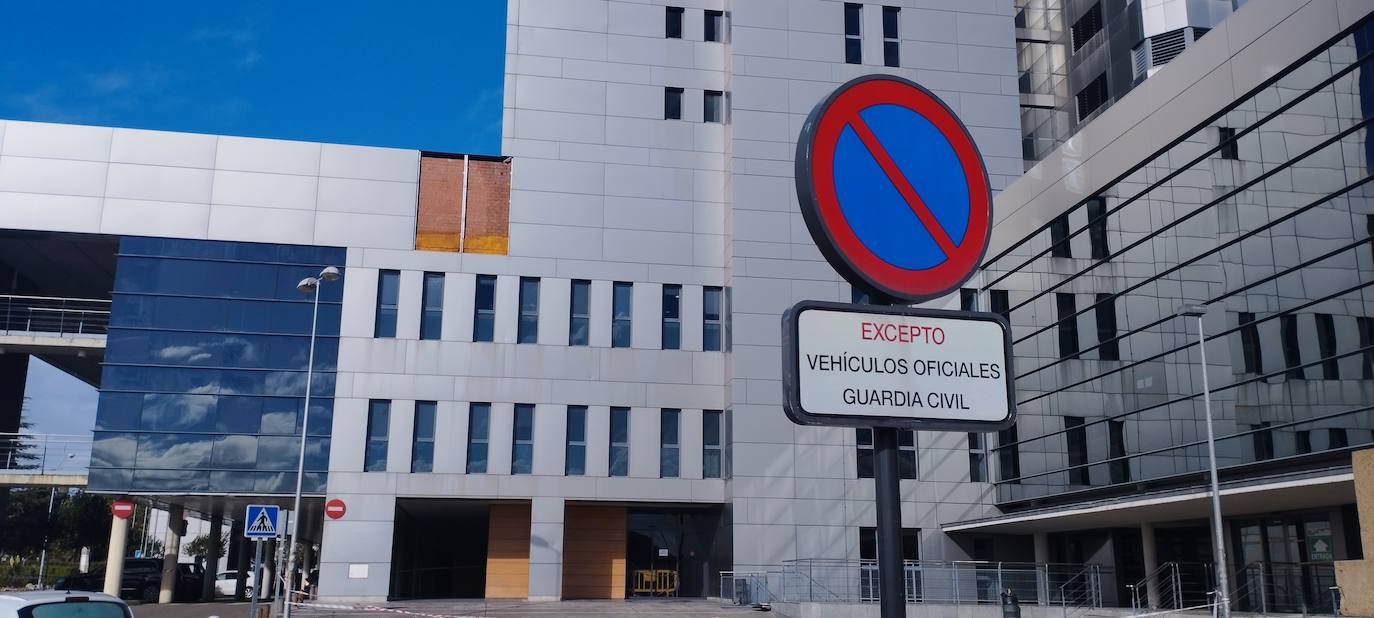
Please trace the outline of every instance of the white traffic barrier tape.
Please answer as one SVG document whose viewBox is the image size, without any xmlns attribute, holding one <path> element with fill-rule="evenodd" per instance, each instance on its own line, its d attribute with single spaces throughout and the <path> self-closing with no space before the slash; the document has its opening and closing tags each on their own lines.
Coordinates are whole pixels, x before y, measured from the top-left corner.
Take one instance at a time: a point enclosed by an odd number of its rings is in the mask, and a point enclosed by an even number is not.
<svg viewBox="0 0 1374 618">
<path fill-rule="evenodd" d="M 364 605 L 342 605 L 302 602 L 292 602 L 291 605 L 304 609 L 334 610 L 358 612 L 379 612 L 425 618 L 481 618 L 477 616 L 468 615 L 438 614 L 425 613 L 385 607 Z"/>
</svg>

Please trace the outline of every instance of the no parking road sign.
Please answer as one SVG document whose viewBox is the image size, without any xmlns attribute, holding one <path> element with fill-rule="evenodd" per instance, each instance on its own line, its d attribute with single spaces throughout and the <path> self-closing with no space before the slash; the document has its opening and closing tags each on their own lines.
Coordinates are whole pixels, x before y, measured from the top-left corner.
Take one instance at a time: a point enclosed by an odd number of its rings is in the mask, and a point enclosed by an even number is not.
<svg viewBox="0 0 1374 618">
<path fill-rule="evenodd" d="M 868 75 L 845 83 L 816 107 L 804 125 L 797 149 L 795 176 L 800 207 L 809 230 L 819 249 L 844 278 L 891 299 L 914 303 L 940 297 L 958 288 L 974 271 L 986 249 L 990 232 L 991 196 L 988 177 L 979 152 L 964 125 L 939 98 L 913 82 L 890 75 Z"/>
<path fill-rule="evenodd" d="M 244 537 L 250 539 L 269 539 L 281 536 L 280 516 L 280 508 L 275 505 L 259 505 L 249 504 L 246 509 L 244 531 Z"/>
</svg>

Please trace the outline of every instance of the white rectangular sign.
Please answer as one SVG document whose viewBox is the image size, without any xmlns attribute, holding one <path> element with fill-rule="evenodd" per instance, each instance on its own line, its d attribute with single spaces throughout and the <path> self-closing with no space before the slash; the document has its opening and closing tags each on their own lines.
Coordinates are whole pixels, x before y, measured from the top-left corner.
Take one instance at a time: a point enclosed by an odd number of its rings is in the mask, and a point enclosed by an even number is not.
<svg viewBox="0 0 1374 618">
<path fill-rule="evenodd" d="M 784 317 L 785 367 L 784 375 L 789 416 L 798 423 L 989 430 L 1007 425 L 1014 414 L 1008 330 L 1001 318 L 993 314 L 812 302 L 799 303 Z"/>
</svg>

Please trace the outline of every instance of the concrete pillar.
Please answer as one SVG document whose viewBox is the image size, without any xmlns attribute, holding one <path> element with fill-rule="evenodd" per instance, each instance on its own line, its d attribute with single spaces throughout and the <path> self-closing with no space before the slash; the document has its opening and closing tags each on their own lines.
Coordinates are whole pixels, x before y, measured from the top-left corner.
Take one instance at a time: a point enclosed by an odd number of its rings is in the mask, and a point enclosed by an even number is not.
<svg viewBox="0 0 1374 618">
<path fill-rule="evenodd" d="M 553 497 L 534 497 L 531 502 L 531 521 L 528 598 L 533 601 L 557 600 L 561 598 L 564 519 L 565 499 Z"/>
<path fill-rule="evenodd" d="M 237 543 L 236 560 L 236 578 L 234 598 L 239 601 L 246 600 L 247 577 L 250 569 L 251 558 L 254 548 L 252 542 L 243 537 L 243 522 L 236 522 L 231 529 L 230 543 Z"/>
<path fill-rule="evenodd" d="M 1140 525 L 1143 559 L 1146 576 L 1148 608 L 1161 608 L 1161 582 L 1159 577 L 1165 574 L 1155 574 L 1158 567 L 1155 533 L 1153 522 L 1144 522 Z"/>
<path fill-rule="evenodd" d="M 167 508 L 168 514 L 167 528 L 164 540 L 164 552 L 161 582 L 158 600 L 159 604 L 167 604 L 172 602 L 177 580 L 181 537 L 184 533 L 184 508 L 179 505 L 174 505 Z"/>
<path fill-rule="evenodd" d="M 120 594 L 129 521 L 130 520 L 112 516 L 112 522 L 106 564 L 106 569 L 103 592 L 116 597 Z"/>
<path fill-rule="evenodd" d="M 1374 587 L 1368 584 L 1374 580 L 1374 449 L 1365 449 L 1352 454 L 1352 459 L 1360 535 L 1366 558 L 1359 560 L 1344 560 L 1335 563 L 1337 584 L 1341 589 L 1342 598 L 1341 615 L 1350 616 L 1374 616 Z"/>
<path fill-rule="evenodd" d="M 222 534 L 222 525 L 223 517 L 221 512 L 216 511 L 211 514 L 207 533 L 211 541 L 205 561 L 205 575 L 202 582 L 201 599 L 207 602 L 214 601 L 216 597 L 216 591 L 215 584 L 218 573 L 218 564 L 220 556 L 218 541 Z"/>
<path fill-rule="evenodd" d="M 1050 546 L 1047 532 L 1033 532 L 1034 561 L 1037 565 L 1037 596 L 1039 604 L 1046 605 L 1049 601 L 1049 589 L 1048 564 L 1050 560 Z"/>
</svg>

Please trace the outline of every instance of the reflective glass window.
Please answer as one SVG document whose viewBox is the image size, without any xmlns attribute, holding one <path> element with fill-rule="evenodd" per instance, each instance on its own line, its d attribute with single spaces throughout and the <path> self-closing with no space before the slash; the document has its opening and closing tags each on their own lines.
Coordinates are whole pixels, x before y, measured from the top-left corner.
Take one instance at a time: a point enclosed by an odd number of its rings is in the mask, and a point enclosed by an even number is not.
<svg viewBox="0 0 1374 618">
<path fill-rule="evenodd" d="M 415 410 L 413 432 L 411 472 L 432 472 L 433 468 L 437 403 L 432 401 L 416 401 Z"/>
<path fill-rule="evenodd" d="M 587 280 L 573 280 L 571 283 L 569 337 L 569 345 L 578 346 L 589 345 L 589 303 L 591 288 L 591 283 Z"/>
<path fill-rule="evenodd" d="M 198 468 L 207 468 L 210 464 L 210 457 L 214 436 L 202 434 L 179 434 L 146 433 L 139 435 L 135 466 L 141 469 L 170 469 L 174 470 Z"/>
<path fill-rule="evenodd" d="M 216 438 L 212 450 L 211 465 L 216 468 L 225 469 L 251 469 L 256 467 L 258 452 L 258 438 L 254 436 L 236 435 L 224 435 Z"/>
<path fill-rule="evenodd" d="M 631 343 L 632 293 L 632 283 L 626 282 L 614 282 L 613 287 L 612 320 L 612 347 L 630 347 Z"/>
<path fill-rule="evenodd" d="M 722 347 L 722 301 L 723 291 L 721 287 L 706 286 L 703 290 L 703 349 L 707 351 L 720 351 Z"/>
<path fill-rule="evenodd" d="M 681 298 L 682 294 L 681 285 L 668 285 L 662 286 L 662 320 L 661 337 L 662 349 L 673 350 L 680 348 L 681 330 Z"/>
<path fill-rule="evenodd" d="M 519 310 L 517 334 L 517 343 L 536 343 L 538 335 L 539 303 L 540 278 L 521 277 L 519 291 Z"/>
<path fill-rule="evenodd" d="M 377 292 L 374 338 L 390 338 L 396 336 L 396 324 L 399 293 L 399 271 L 391 270 L 381 270 L 379 274 Z"/>
<path fill-rule="evenodd" d="M 260 436 L 258 440 L 258 460 L 256 468 L 260 470 L 289 470 L 294 471 L 298 465 L 300 443 L 298 436 Z"/>
<path fill-rule="evenodd" d="M 494 339 L 495 298 L 497 278 L 492 275 L 477 275 L 476 280 L 476 289 L 474 309 L 474 341 L 483 342 L 489 342 Z"/>
<path fill-rule="evenodd" d="M 389 419 L 391 402 L 387 400 L 371 400 L 369 404 L 364 465 L 364 471 L 385 471 L 386 467 L 389 427 Z"/>
<path fill-rule="evenodd" d="M 609 461 L 609 475 L 613 477 L 627 476 L 629 459 L 629 408 L 621 407 L 612 407 L 610 411 L 610 438 Z"/>
<path fill-rule="evenodd" d="M 133 467 L 135 464 L 139 433 L 125 432 L 108 432 L 96 431 L 93 438 L 91 461 L 91 468 Z"/>
<path fill-rule="evenodd" d="M 703 455 L 702 460 L 703 472 L 703 478 L 721 478 L 722 472 L 722 413 L 718 410 L 704 410 L 703 415 Z"/>
<path fill-rule="evenodd" d="M 660 478 L 677 478 L 680 474 L 680 455 L 679 432 L 680 410 L 674 409 L 662 409 L 660 417 Z"/>
<path fill-rule="evenodd" d="M 566 430 L 565 475 L 585 475 L 586 437 L 586 418 L 587 410 L 586 406 L 567 406 Z"/>
<path fill-rule="evenodd" d="M 445 275 L 442 273 L 424 272 L 422 299 L 422 311 L 420 323 L 420 340 L 437 340 L 441 338 L 442 330 L 442 318 Z"/>
<path fill-rule="evenodd" d="M 485 473 L 487 469 L 490 423 L 490 403 L 471 403 L 469 410 L 468 445 L 467 452 L 467 473 Z"/>
<path fill-rule="evenodd" d="M 511 470 L 512 474 L 528 474 L 532 472 L 533 448 L 533 438 L 534 406 L 530 404 L 515 404 L 514 416 L 512 456 Z"/>
</svg>

